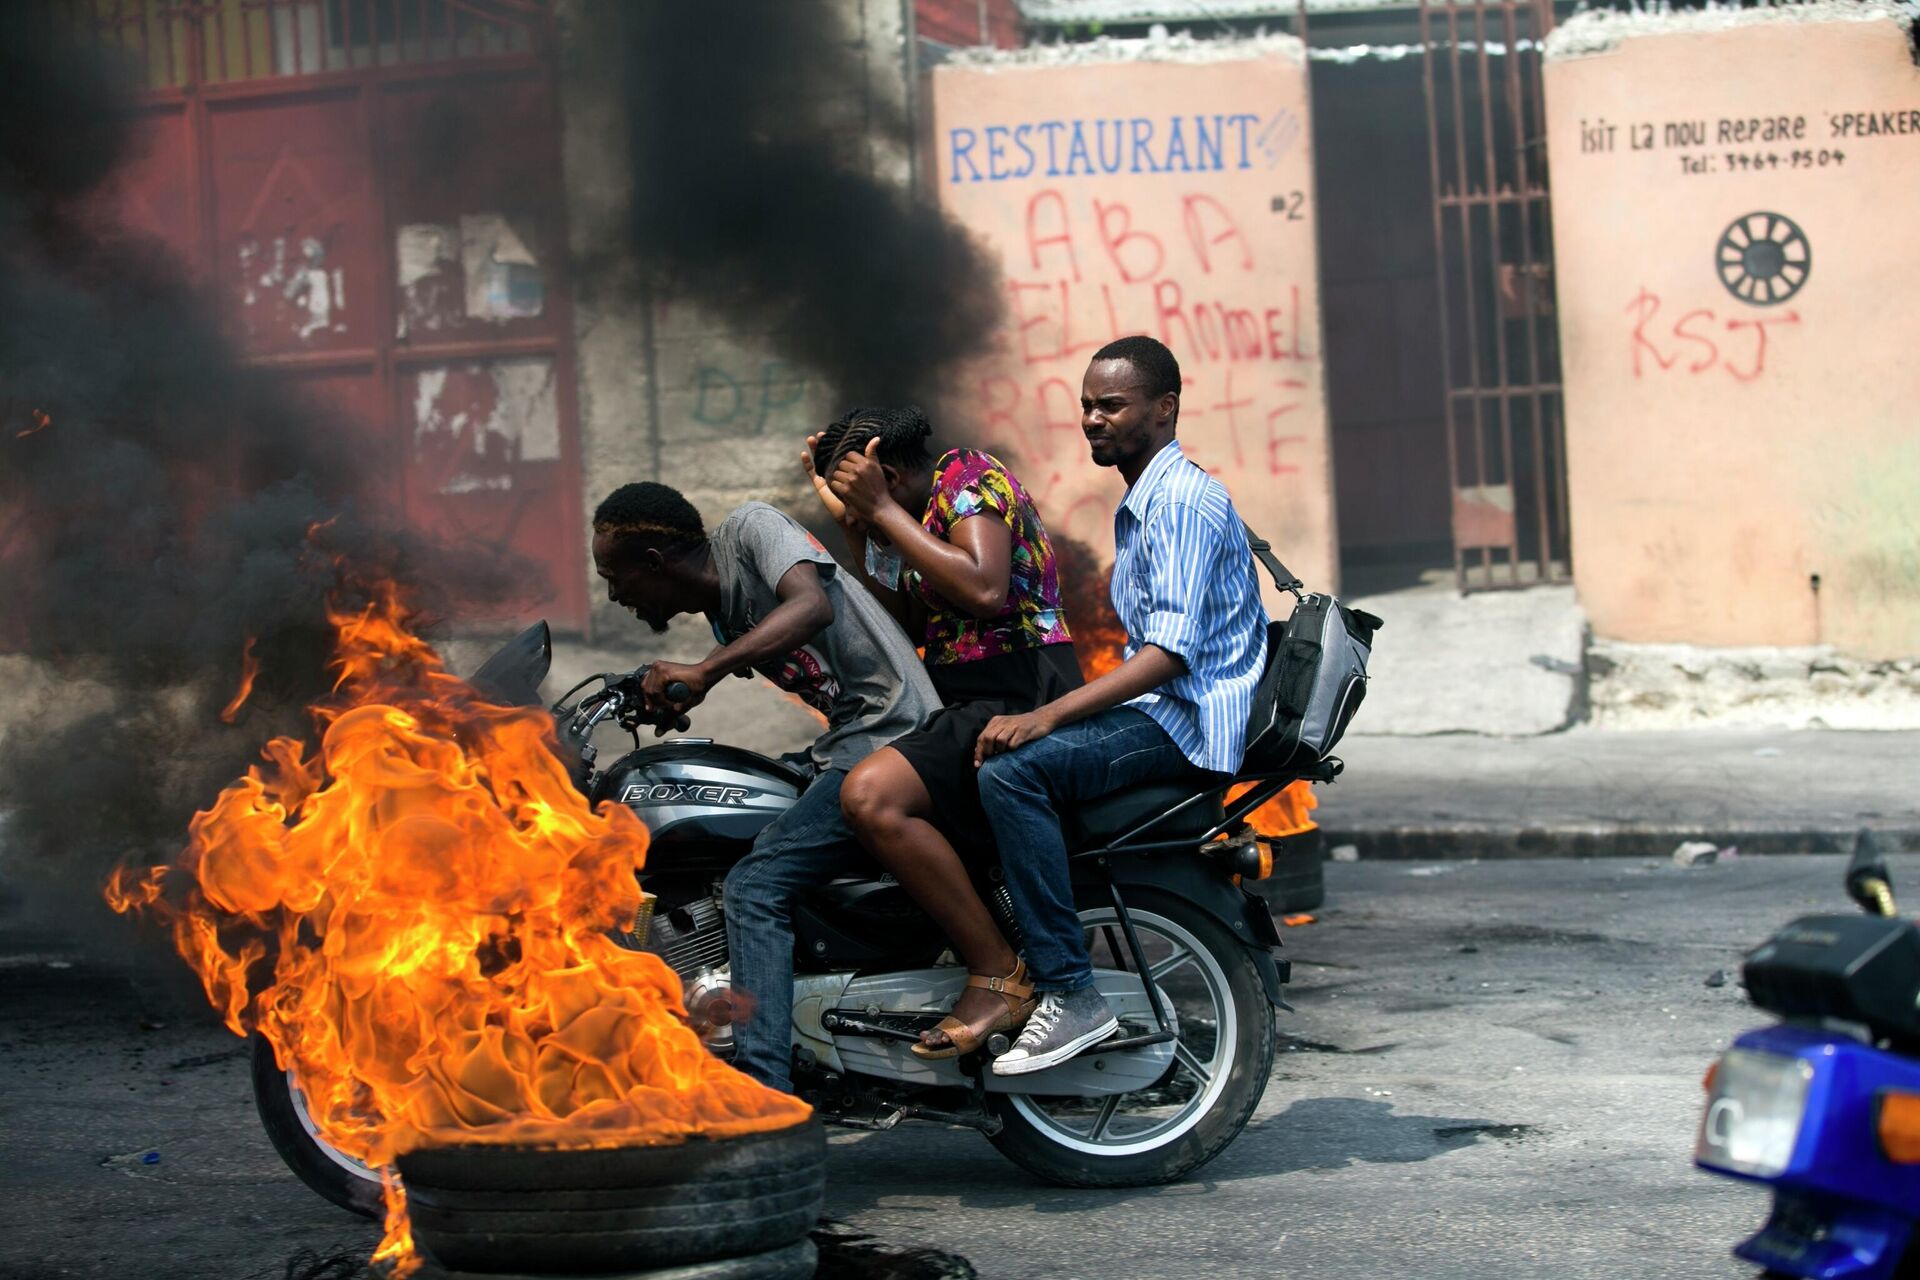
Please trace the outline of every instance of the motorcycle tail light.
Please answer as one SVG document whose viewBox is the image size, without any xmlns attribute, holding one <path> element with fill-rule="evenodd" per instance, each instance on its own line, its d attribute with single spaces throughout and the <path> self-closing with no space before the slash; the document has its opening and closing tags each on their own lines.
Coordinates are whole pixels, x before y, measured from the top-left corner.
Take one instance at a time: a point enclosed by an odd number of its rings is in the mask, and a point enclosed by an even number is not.
<svg viewBox="0 0 1920 1280">
<path fill-rule="evenodd" d="M 1271 875 L 1274 863 L 1273 853 L 1267 842 L 1248 832 L 1234 839 L 1223 839 L 1215 846 L 1219 851 L 1216 855 L 1224 861 L 1237 880 L 1262 880 Z"/>
<path fill-rule="evenodd" d="M 1877 1126 L 1880 1145 L 1888 1159 L 1897 1164 L 1920 1164 L 1920 1095 L 1893 1090 L 1883 1091 L 1879 1100 Z"/>
<path fill-rule="evenodd" d="M 1248 877 L 1259 881 L 1265 879 L 1272 874 L 1274 862 L 1271 846 L 1265 842 L 1256 840 L 1254 846 L 1257 853 L 1256 868 Z"/>
</svg>

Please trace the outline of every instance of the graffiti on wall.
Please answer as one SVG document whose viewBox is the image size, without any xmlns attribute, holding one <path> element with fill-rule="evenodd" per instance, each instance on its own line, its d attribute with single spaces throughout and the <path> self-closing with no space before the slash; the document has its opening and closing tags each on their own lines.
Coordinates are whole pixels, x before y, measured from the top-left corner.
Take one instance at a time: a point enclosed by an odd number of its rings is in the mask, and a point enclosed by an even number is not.
<svg viewBox="0 0 1920 1280">
<path fill-rule="evenodd" d="M 1331 572 L 1332 545 L 1304 74 L 1298 65 L 1278 57 L 1212 65 L 1062 67 L 1040 73 L 939 70 L 934 77 L 942 202 L 989 245 L 1001 264 L 1006 313 L 996 355 L 975 367 L 964 403 L 971 420 L 953 425 L 1009 455 L 1052 528 L 1106 555 L 1118 480 L 1089 460 L 1080 424 L 1080 386 L 1090 356 L 1114 338 L 1146 333 L 1171 348 L 1183 369 L 1179 435 L 1188 454 L 1224 482 L 1244 511 L 1267 511 L 1271 529 L 1313 573 Z"/>
<path fill-rule="evenodd" d="M 767 359 L 747 368 L 730 368 L 714 363 L 703 363 L 694 369 L 689 385 L 692 419 L 699 425 L 732 434 L 762 435 L 769 431 L 784 432 L 810 427 L 805 412 L 810 382 L 803 370 L 781 359 Z"/>
<path fill-rule="evenodd" d="M 1299 281 L 1269 283 L 1254 236 L 1222 201 L 1205 192 L 1186 191 L 1173 206 L 1142 213 L 1126 200 L 1085 197 L 1073 201 L 1058 187 L 1039 190 L 1026 203 L 1022 244 L 1007 266 L 1010 357 L 978 381 L 978 407 L 989 435 L 1023 445 L 1024 456 L 1043 463 L 1034 492 L 1042 504 L 1086 462 L 1079 412 L 1079 378 L 1091 353 L 1119 336 L 1144 332 L 1167 344 L 1181 361 L 1185 381 L 1180 424 L 1190 452 L 1216 473 L 1277 478 L 1300 474 L 1299 450 L 1309 437 L 1295 426 L 1311 385 L 1301 371 L 1320 359 Z M 1276 216 L 1298 207 L 1287 200 Z"/>
<path fill-rule="evenodd" d="M 1629 333 L 1630 363 L 1635 379 L 1673 370 L 1690 375 L 1704 375 L 1719 370 L 1736 382 L 1749 383 L 1760 379 L 1768 367 L 1770 331 L 1798 326 L 1802 321 L 1797 311 L 1758 316 L 1722 315 L 1715 308 L 1667 306 L 1661 296 L 1642 286 L 1625 309 L 1632 322 Z"/>
<path fill-rule="evenodd" d="M 1303 128 L 1301 118 L 1285 106 L 1265 115 L 1251 112 L 1171 113 L 1158 117 L 1143 115 L 1119 118 L 1025 120 L 1016 123 L 953 127 L 946 131 L 948 181 L 955 183 L 1125 174 L 1211 173 L 1277 166 L 1298 140 Z"/>
</svg>

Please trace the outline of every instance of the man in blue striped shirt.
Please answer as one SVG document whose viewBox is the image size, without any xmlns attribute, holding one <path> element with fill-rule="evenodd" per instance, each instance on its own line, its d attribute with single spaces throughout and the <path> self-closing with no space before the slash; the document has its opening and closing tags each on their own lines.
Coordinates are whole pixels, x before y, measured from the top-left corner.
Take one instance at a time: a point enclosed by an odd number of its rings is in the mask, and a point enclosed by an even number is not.
<svg viewBox="0 0 1920 1280">
<path fill-rule="evenodd" d="M 1012 1050 L 993 1061 L 997 1075 L 1024 1074 L 1054 1065 L 1114 1034 L 1118 1022 L 1097 989 L 1074 903 L 1058 808 L 1150 782 L 1222 783 L 1240 765 L 1251 699 L 1265 662 L 1266 620 L 1243 527 L 1223 486 L 1185 457 L 1175 437 L 1181 387 L 1178 363 L 1164 344 L 1142 336 L 1119 339 L 1095 353 L 1082 383 L 1082 425 L 1095 463 L 1118 468 L 1129 490 L 1115 517 L 1116 556 L 1110 587 L 1111 601 L 1128 637 L 1120 667 L 1025 715 L 994 717 L 981 733 L 975 750 L 981 796 L 1000 848 L 1006 881 L 1025 936 L 1027 964 L 1042 999 Z"/>
</svg>

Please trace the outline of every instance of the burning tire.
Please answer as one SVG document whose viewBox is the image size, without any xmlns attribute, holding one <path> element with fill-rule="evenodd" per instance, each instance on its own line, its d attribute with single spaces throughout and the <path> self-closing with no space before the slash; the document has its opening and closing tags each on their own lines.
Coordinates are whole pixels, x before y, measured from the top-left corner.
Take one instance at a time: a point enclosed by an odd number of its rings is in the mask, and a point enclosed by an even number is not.
<svg viewBox="0 0 1920 1280">
<path fill-rule="evenodd" d="M 340 1207 L 366 1217 L 378 1219 L 384 1211 L 379 1173 L 326 1143 L 312 1121 L 290 1073 L 279 1067 L 269 1041 L 257 1034 L 252 1037 L 251 1074 L 256 1107 L 271 1143 L 286 1164 L 309 1188 Z"/>
<path fill-rule="evenodd" d="M 696 1138 L 679 1145 L 565 1150 L 476 1145 L 417 1150 L 398 1158 L 417 1249 L 451 1271 L 586 1274 L 657 1268 L 769 1253 L 804 1239 L 822 1211 L 826 1142 L 817 1118 L 785 1129 L 719 1140 Z"/>
</svg>

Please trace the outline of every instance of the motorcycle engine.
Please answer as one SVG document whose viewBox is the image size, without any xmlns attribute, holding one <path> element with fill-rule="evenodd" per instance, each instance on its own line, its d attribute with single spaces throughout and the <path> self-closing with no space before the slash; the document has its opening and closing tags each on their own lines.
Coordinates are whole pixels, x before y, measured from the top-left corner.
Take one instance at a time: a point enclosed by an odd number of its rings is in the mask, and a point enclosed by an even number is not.
<svg viewBox="0 0 1920 1280">
<path fill-rule="evenodd" d="M 644 909 L 631 930 L 613 932 L 614 941 L 627 949 L 649 951 L 659 955 L 681 979 L 685 1003 L 693 1026 L 710 1048 L 723 1053 L 731 1050 L 734 1007 L 728 972 L 729 956 L 724 920 L 715 896 L 710 893 L 662 912 Z"/>
</svg>

